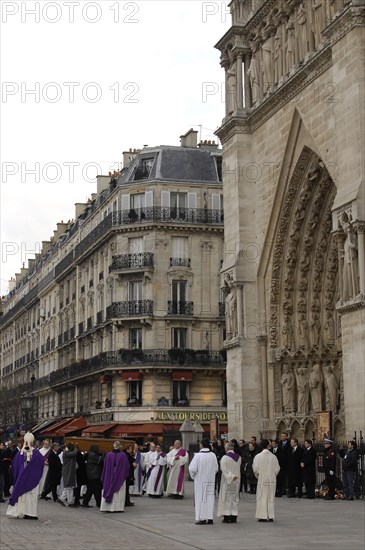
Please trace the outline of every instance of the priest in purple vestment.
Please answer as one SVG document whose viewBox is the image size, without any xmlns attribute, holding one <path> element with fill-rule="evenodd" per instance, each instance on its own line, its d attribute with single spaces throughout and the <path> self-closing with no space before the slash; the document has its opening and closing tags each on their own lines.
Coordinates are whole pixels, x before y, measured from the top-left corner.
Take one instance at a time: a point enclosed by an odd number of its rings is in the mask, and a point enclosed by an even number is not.
<svg viewBox="0 0 365 550">
<path fill-rule="evenodd" d="M 8 516 L 17 517 L 21 516 L 25 519 L 30 519 L 37 520 L 38 485 L 42 477 L 45 459 L 38 449 L 33 449 L 34 437 L 29 431 L 24 437 L 24 443 L 23 447 L 15 456 L 12 462 L 13 488 L 9 501 L 9 505 L 6 513 Z"/>
<path fill-rule="evenodd" d="M 126 488 L 126 481 L 129 475 L 130 468 L 128 459 L 125 453 L 121 451 L 121 444 L 118 440 L 113 443 L 114 449 L 106 455 L 104 462 L 101 479 L 103 486 L 103 488 L 100 511 L 105 512 L 124 512 Z"/>
</svg>

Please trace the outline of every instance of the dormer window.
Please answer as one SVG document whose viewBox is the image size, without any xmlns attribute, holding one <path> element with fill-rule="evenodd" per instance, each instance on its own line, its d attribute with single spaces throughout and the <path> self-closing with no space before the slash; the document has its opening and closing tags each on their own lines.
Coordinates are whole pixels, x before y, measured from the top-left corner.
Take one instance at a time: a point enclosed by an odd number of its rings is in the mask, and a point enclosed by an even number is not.
<svg viewBox="0 0 365 550">
<path fill-rule="evenodd" d="M 148 179 L 152 168 L 153 162 L 154 159 L 152 158 L 142 159 L 142 178 L 144 179 Z"/>
</svg>

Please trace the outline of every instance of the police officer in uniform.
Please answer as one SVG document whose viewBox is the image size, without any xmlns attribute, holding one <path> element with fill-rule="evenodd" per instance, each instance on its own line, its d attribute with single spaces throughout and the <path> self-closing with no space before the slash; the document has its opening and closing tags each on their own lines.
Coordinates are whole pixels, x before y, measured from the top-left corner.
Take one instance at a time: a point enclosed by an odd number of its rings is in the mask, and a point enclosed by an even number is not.
<svg viewBox="0 0 365 550">
<path fill-rule="evenodd" d="M 328 486 L 329 490 L 328 494 L 323 498 L 326 500 L 335 500 L 335 482 L 336 460 L 336 453 L 332 446 L 334 442 L 330 439 L 326 438 L 324 442 L 325 449 L 323 459 L 323 465 L 326 478 L 326 482 Z"/>
</svg>

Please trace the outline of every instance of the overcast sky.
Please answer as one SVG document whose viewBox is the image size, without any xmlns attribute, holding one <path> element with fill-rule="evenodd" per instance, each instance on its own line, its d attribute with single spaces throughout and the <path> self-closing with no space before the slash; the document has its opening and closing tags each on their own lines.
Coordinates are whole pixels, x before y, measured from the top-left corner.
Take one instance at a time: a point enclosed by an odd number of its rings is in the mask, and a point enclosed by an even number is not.
<svg viewBox="0 0 365 550">
<path fill-rule="evenodd" d="M 42 240 L 48 240 L 59 221 L 74 218 L 74 202 L 84 202 L 96 188 L 96 174 L 119 168 L 124 150 L 162 144 L 179 145 L 179 136 L 192 127 L 201 132 L 201 139 L 218 139 L 213 135 L 224 115 L 222 91 L 224 73 L 219 64 L 220 53 L 213 46 L 230 26 L 228 2 L 192 0 L 98 1 L 3 1 L 1 5 L 1 75 L 2 87 L 1 110 L 2 129 L 1 138 L 1 294 L 8 292 L 8 280 L 38 249 Z"/>
</svg>

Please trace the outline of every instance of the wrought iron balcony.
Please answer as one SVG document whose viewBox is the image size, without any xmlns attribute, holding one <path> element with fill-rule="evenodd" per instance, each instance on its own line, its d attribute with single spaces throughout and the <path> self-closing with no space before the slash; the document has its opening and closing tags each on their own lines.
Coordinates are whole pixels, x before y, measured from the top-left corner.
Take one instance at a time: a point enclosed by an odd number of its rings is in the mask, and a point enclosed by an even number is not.
<svg viewBox="0 0 365 550">
<path fill-rule="evenodd" d="M 99 325 L 103 323 L 104 317 L 104 311 L 102 310 L 98 312 L 97 311 L 96 319 L 97 325 Z"/>
<path fill-rule="evenodd" d="M 225 302 L 220 302 L 218 303 L 219 309 L 219 317 L 224 317 L 225 315 Z"/>
<path fill-rule="evenodd" d="M 153 300 L 133 300 L 135 301 L 117 302 L 112 303 L 107 309 L 106 312 L 106 317 L 109 321 L 109 319 L 125 317 L 136 316 L 146 316 L 144 315 L 152 316 L 153 312 Z"/>
<path fill-rule="evenodd" d="M 172 257 L 174 258 L 170 258 L 170 267 L 183 267 L 190 268 L 191 264 L 191 262 L 190 258 L 182 258 Z"/>
<path fill-rule="evenodd" d="M 222 209 L 215 210 L 191 208 L 161 207 L 147 207 L 139 209 L 124 210 L 113 213 L 113 225 L 136 224 L 150 222 L 172 222 L 177 223 L 200 224 L 209 223 L 223 225 L 224 218 Z"/>
<path fill-rule="evenodd" d="M 193 315 L 193 302 L 179 301 L 168 301 L 168 315 Z"/>
<path fill-rule="evenodd" d="M 127 254 L 115 256 L 112 257 L 112 264 L 110 267 L 110 271 L 116 270 L 129 269 L 135 269 L 149 267 L 153 267 L 154 263 L 154 254 L 150 252 L 144 252 L 146 253 Z"/>
</svg>

